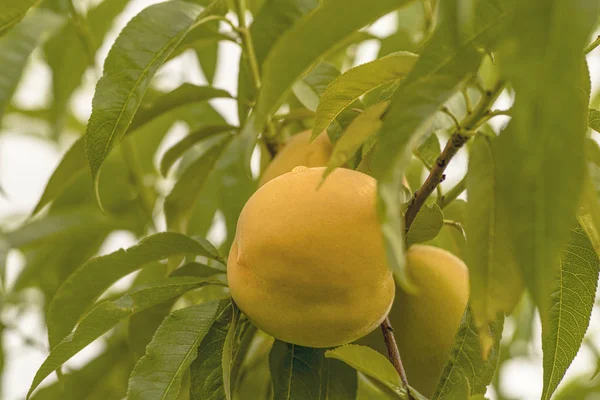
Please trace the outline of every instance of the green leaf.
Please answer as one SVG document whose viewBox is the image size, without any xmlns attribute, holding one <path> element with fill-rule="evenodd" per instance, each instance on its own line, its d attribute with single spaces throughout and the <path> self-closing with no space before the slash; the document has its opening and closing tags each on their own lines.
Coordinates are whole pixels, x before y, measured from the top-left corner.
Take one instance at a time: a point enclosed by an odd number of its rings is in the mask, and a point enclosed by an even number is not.
<svg viewBox="0 0 600 400">
<path fill-rule="evenodd" d="M 63 22 L 62 18 L 48 10 L 37 10 L 30 14 L 4 37 L 0 37 L 0 69 L 2 72 L 2 76 L 0 80 L 0 117 L 1 119 L 14 94 L 21 78 L 30 55 L 37 46 L 49 35 L 55 30 L 58 29 Z M 0 4 L 0 36 L 2 33 L 2 21 L 7 17 L 1 10 L 2 4 Z M 27 0 L 23 0 L 23 4 L 31 3 Z M 10 7 L 7 11 L 10 13 L 14 8 Z"/>
<path fill-rule="evenodd" d="M 188 291 L 210 283 L 205 278 L 178 277 L 167 279 L 131 290 L 121 297 L 113 301 L 101 302 L 85 315 L 74 332 L 67 336 L 51 350 L 50 354 L 40 367 L 36 374 L 29 392 L 28 398 L 31 393 L 47 376 L 96 339 L 109 330 L 120 321 L 136 313 L 163 302 L 171 298 L 179 296 Z"/>
<path fill-rule="evenodd" d="M 325 400 L 337 400 L 356 399 L 358 387 L 357 371 L 346 364 L 338 360 L 331 358 L 327 358 L 323 360 L 323 367 L 321 379 L 321 395 L 320 399 Z"/>
<path fill-rule="evenodd" d="M 293 84 L 292 90 L 297 99 L 307 108 L 313 112 L 317 109 L 321 95 L 324 93 L 327 87 L 334 79 L 340 75 L 340 72 L 337 68 L 330 64 L 325 62 L 319 62 L 315 67 L 311 69 L 309 73 L 304 76 Z"/>
<path fill-rule="evenodd" d="M 170 113 L 180 111 L 186 111 L 184 106 L 194 105 L 216 97 L 226 98 L 231 96 L 226 91 L 204 86 L 197 86 L 185 83 L 172 91 L 161 95 L 153 99 L 143 102 L 127 131 L 128 135 L 136 131 L 141 131 L 147 128 L 153 128 L 150 124 L 166 116 Z M 31 214 L 36 215 L 42 208 L 55 199 L 64 191 L 66 187 L 86 169 L 87 161 L 85 153 L 85 137 L 80 137 L 71 147 L 63 157 L 50 178 L 39 201 Z M 194 110 L 201 118 L 213 120 L 202 113 L 198 106 Z"/>
<path fill-rule="evenodd" d="M 323 351 L 319 349 L 304 347 L 275 340 L 269 356 L 270 369 L 273 385 L 274 399 L 292 399 L 296 400 L 309 399 L 319 399 L 320 395 L 321 371 L 323 363 Z"/>
<path fill-rule="evenodd" d="M 430 171 L 436 163 L 437 159 L 441 152 L 440 144 L 436 134 L 432 132 L 425 140 L 425 141 L 414 150 L 413 149 L 413 154 L 422 161 L 425 166 Z"/>
<path fill-rule="evenodd" d="M 206 336 L 202 341 L 199 347 L 197 356 L 190 366 L 191 381 L 190 394 L 190 400 L 225 400 L 226 396 L 224 388 L 223 359 L 223 355 L 226 338 L 233 318 L 233 305 L 226 307 L 223 313 L 214 323 Z"/>
<path fill-rule="evenodd" d="M 333 151 L 323 176 L 323 180 L 336 168 L 340 167 L 353 157 L 360 148 L 363 143 L 378 131 L 382 123 L 380 119 L 387 109 L 389 102 L 382 102 L 367 109 L 353 120 L 335 144 Z"/>
<path fill-rule="evenodd" d="M 365 346 L 351 344 L 325 351 L 325 358 L 333 358 L 342 361 L 358 371 L 366 375 L 393 392 L 401 398 L 406 399 L 406 391 L 402 386 L 399 375 L 387 358 L 377 351 Z"/>
<path fill-rule="evenodd" d="M 229 300 L 220 302 L 213 301 L 175 311 L 163 321 L 147 348 L 146 354 L 136 365 L 130 377 L 127 399 L 132 400 L 153 400 L 174 399 L 179 392 L 183 373 L 190 365 L 196 357 L 198 347 L 213 325 L 217 321 L 232 307 Z"/>
<path fill-rule="evenodd" d="M 504 317 L 500 315 L 496 321 L 490 326 L 490 334 L 494 342 L 486 359 L 482 355 L 478 331 L 470 307 L 467 307 L 459 328 L 455 336 L 453 344 L 431 400 L 443 399 L 460 390 L 465 378 L 469 381 L 472 395 L 485 393 L 487 385 L 491 382 L 497 366 L 499 351 L 499 344 L 502 333 Z"/>
<path fill-rule="evenodd" d="M 112 284 L 122 277 L 139 269 L 146 264 L 173 256 L 189 254 L 201 255 L 214 259 L 219 259 L 212 249 L 208 249 L 200 243 L 186 236 L 175 233 L 158 233 L 143 240 L 138 244 L 126 250 L 120 250 L 105 256 L 93 258 L 74 272 L 62 285 L 50 304 L 47 315 L 49 340 L 52 347 L 62 339 L 69 334 L 83 312 Z"/>
<path fill-rule="evenodd" d="M 86 19 L 82 22 L 86 23 L 86 27 L 81 27 L 81 21 L 76 22 L 71 18 L 56 35 L 49 39 L 43 48 L 45 53 L 48 65 L 52 71 L 52 103 L 50 111 L 50 121 L 55 130 L 55 135 L 59 134 L 63 128 L 68 117 L 68 106 L 72 95 L 76 88 L 80 86 L 84 73 L 89 66 L 94 64 L 94 56 L 101 45 L 116 16 L 123 11 L 129 1 L 117 0 L 106 0 L 87 12 Z M 83 37 L 82 29 L 87 29 L 88 38 Z"/>
<path fill-rule="evenodd" d="M 225 337 L 222 353 L 221 363 L 222 367 L 222 376 L 225 399 L 232 400 L 232 373 L 235 360 L 235 345 L 236 333 L 241 316 L 240 310 L 232 303 L 232 311 L 231 322 L 227 333 Z"/>
<path fill-rule="evenodd" d="M 412 53 L 398 52 L 365 64 L 350 69 L 333 81 L 327 88 L 323 94 L 317 110 L 312 137 L 316 138 L 339 114 L 361 96 L 377 88 L 404 78 L 414 65 L 418 57 Z"/>
<path fill-rule="evenodd" d="M 403 220 L 400 214 L 400 197 L 403 174 L 410 161 L 412 149 L 427 132 L 432 118 L 442 105 L 465 83 L 466 79 L 475 73 L 480 63 L 481 55 L 474 49 L 481 36 L 504 20 L 505 12 L 496 6 L 496 0 L 482 0 L 477 3 L 477 17 L 473 36 L 457 43 L 453 34 L 452 21 L 443 20 L 422 50 L 416 63 L 394 93 L 379 134 L 379 144 L 373 158 L 373 174 L 378 180 L 378 192 L 380 199 L 379 213 L 387 249 L 388 262 L 400 286 L 409 291 L 413 289 L 407 276 L 404 263 L 404 231 Z M 444 2 L 442 6 L 453 7 L 453 2 Z"/>
<path fill-rule="evenodd" d="M 0 36 L 5 34 L 24 17 L 28 10 L 39 2 L 39 0 L 21 0 L 16 2 L 13 0 L 0 0 Z"/>
<path fill-rule="evenodd" d="M 57 382 L 41 389 L 34 394 L 31 400 L 83 399 L 87 400 L 98 399 L 113 399 L 125 397 L 127 387 L 127 381 L 133 364 L 129 354 L 127 345 L 122 341 L 111 347 L 99 356 L 81 368 L 72 372 L 63 375 L 61 382 Z"/>
<path fill-rule="evenodd" d="M 264 6 L 262 6 L 254 19 L 250 28 L 250 34 L 252 38 L 257 62 L 260 68 L 275 42 L 303 16 L 309 13 L 319 5 L 319 0 L 266 0 Z M 245 122 L 250 106 L 254 102 L 256 94 L 256 90 L 251 83 L 252 81 L 249 70 L 247 57 L 243 56 L 240 60 L 240 66 L 238 80 L 238 113 L 241 125 Z"/>
<path fill-rule="evenodd" d="M 588 124 L 590 128 L 600 133 L 600 111 L 593 109 L 589 109 L 588 120 Z"/>
<path fill-rule="evenodd" d="M 135 115 L 127 132 L 132 132 L 157 117 L 187 104 L 204 102 L 212 99 L 221 98 L 232 98 L 231 94 L 227 91 L 209 86 L 199 86 L 188 83 L 185 83 L 173 90 L 141 104 Z"/>
<path fill-rule="evenodd" d="M 444 216 L 439 206 L 435 203 L 430 205 L 424 204 L 419 211 L 411 227 L 406 235 L 407 246 L 417 243 L 425 242 L 436 237 L 444 225 Z"/>
<path fill-rule="evenodd" d="M 195 52 L 202 71 L 208 82 L 211 84 L 213 83 L 217 67 L 219 48 L 218 42 L 213 42 L 215 43 L 210 43 L 199 46 L 196 48 Z"/>
<path fill-rule="evenodd" d="M 179 178 L 177 182 L 165 200 L 164 207 L 168 230 L 183 232 L 187 232 L 187 228 L 191 211 L 195 202 L 204 186 L 208 181 L 220 157 L 230 140 L 228 138 L 214 145 L 188 167 Z"/>
<path fill-rule="evenodd" d="M 510 313 L 516 306 L 523 292 L 523 282 L 515 258 L 514 250 L 509 239 L 511 235 L 510 226 L 498 199 L 497 155 L 490 138 L 478 135 L 472 146 L 467 175 L 468 202 L 466 204 L 466 214 L 465 229 L 467 236 L 467 264 L 469 265 L 470 299 L 474 320 L 479 331 L 484 353 L 489 351 L 491 343 L 489 336 L 489 325 L 497 319 L 498 313 Z"/>
<path fill-rule="evenodd" d="M 316 9 L 296 23 L 291 29 L 285 32 L 275 44 L 267 56 L 263 65 L 261 93 L 256 106 L 258 118 L 256 122 L 257 126 L 261 126 L 265 116 L 275 111 L 281 103 L 285 94 L 295 81 L 314 63 L 345 38 L 364 26 L 389 12 L 402 6 L 409 2 L 405 0 L 382 0 L 374 3 L 363 0 L 330 0 L 322 4 Z M 300 45 L 304 51 L 297 51 Z M 321 28 L 328 26 L 326 30 Z M 280 67 L 286 64 L 286 68 Z"/>
<path fill-rule="evenodd" d="M 218 133 L 236 130 L 239 127 L 225 124 L 220 125 L 208 125 L 197 130 L 191 133 L 166 151 L 161 161 L 160 169 L 162 174 L 166 176 L 169 170 L 176 161 L 191 147 L 198 142 L 199 142 Z"/>
<path fill-rule="evenodd" d="M 196 5 L 179 1 L 170 1 L 148 7 L 130 21 L 114 43 L 106 59 L 102 78 L 98 81 L 93 101 L 93 111 L 89 121 L 86 136 L 86 153 L 98 196 L 97 184 L 100 167 L 110 151 L 122 139 L 130 125 L 154 74 L 190 30 L 202 22 L 204 18 L 223 8 L 221 2 L 217 1 L 203 11 Z"/>
<path fill-rule="evenodd" d="M 510 123 L 497 140 L 498 148 L 499 201 L 506 210 L 506 217 L 511 225 L 511 238 L 524 281 L 538 307 L 543 325 L 548 326 L 550 296 L 559 264 L 560 251 L 566 244 L 578 205 L 579 194 L 582 190 L 585 170 L 585 143 L 590 85 L 583 52 L 588 36 L 596 23 L 600 4 L 594 0 L 562 1 L 545 1 L 516 2 L 516 9 L 507 31 L 509 44 L 498 55 L 498 63 L 511 82 L 516 94 Z M 543 86 L 531 85 L 535 82 L 547 82 Z M 570 98 L 566 104 L 563 98 Z"/>
<path fill-rule="evenodd" d="M 551 295 L 551 305 L 549 319 L 549 325 L 542 327 L 542 342 L 544 373 L 544 387 L 541 399 L 545 400 L 550 399 L 579 350 L 588 327 L 595 300 L 598 278 L 600 270 L 600 261 L 589 239 L 580 225 L 576 224 L 572 230 L 569 243 L 562 253 L 559 270 L 555 280 L 554 289 Z"/>
</svg>

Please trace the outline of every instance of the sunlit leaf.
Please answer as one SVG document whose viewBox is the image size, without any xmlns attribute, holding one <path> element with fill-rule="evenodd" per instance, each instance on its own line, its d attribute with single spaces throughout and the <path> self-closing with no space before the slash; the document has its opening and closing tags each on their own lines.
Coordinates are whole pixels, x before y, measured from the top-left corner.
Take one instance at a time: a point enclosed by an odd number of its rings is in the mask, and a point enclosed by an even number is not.
<svg viewBox="0 0 600 400">
<path fill-rule="evenodd" d="M 358 66 L 347 71 L 332 82 L 324 92 L 318 107 L 315 123 L 313 129 L 313 138 L 319 134 L 347 107 L 363 95 L 383 85 L 402 79 L 414 65 L 418 57 L 412 53 L 398 52 L 365 64 Z"/>
<path fill-rule="evenodd" d="M 208 249 L 200 243 L 186 236 L 174 233 L 158 233 L 143 240 L 138 244 L 126 250 L 120 250 L 111 254 L 91 259 L 74 272 L 63 284 L 54 298 L 48 309 L 48 330 L 50 342 L 53 346 L 69 334 L 83 312 L 112 284 L 120 278 L 139 269 L 145 264 L 178 255 L 192 254 L 201 255 L 214 259 L 218 258 L 214 249 Z"/>
<path fill-rule="evenodd" d="M 484 354 L 490 350 L 489 325 L 497 319 L 498 313 L 511 313 L 523 293 L 523 282 L 517 266 L 513 248 L 510 243 L 510 227 L 501 207 L 498 206 L 497 157 L 489 138 L 480 135 L 474 142 L 471 151 L 467 176 L 468 201 L 466 207 L 466 219 L 465 228 L 467 235 L 467 263 L 469 267 L 471 309 L 479 331 Z"/>
<path fill-rule="evenodd" d="M 465 379 L 469 381 L 472 395 L 485 393 L 487 386 L 490 382 L 495 372 L 498 359 L 499 344 L 502 333 L 504 317 L 500 316 L 490 327 L 490 335 L 494 342 L 485 361 L 482 354 L 478 331 L 469 306 L 467 307 L 449 354 L 431 400 L 443 399 L 455 392 L 460 391 Z"/>
<path fill-rule="evenodd" d="M 506 211 L 505 217 L 510 223 L 510 235 L 522 276 L 538 307 L 543 325 L 548 326 L 551 293 L 559 264 L 560 251 L 566 244 L 578 205 L 579 194 L 582 190 L 585 170 L 585 143 L 590 85 L 583 54 L 588 35 L 597 21 L 597 15 L 600 4 L 594 0 L 578 0 L 569 2 L 553 1 L 516 2 L 516 8 L 506 32 L 509 43 L 498 56 L 498 63 L 511 82 L 516 94 L 510 123 L 497 140 L 498 202 Z M 541 86 L 531 84 L 540 81 L 547 82 Z M 570 98 L 566 104 L 563 98 Z"/>
<path fill-rule="evenodd" d="M 213 135 L 228 131 L 236 130 L 237 127 L 225 124 L 223 125 L 208 125 L 196 131 L 191 133 L 166 151 L 161 161 L 160 169 L 162 174 L 166 175 L 173 164 L 191 147 L 195 144 Z"/>
<path fill-rule="evenodd" d="M 57 345 L 52 347 L 51 353 L 37 371 L 28 395 L 40 384 L 42 380 L 85 347 L 113 327 L 120 321 L 136 313 L 184 293 L 192 289 L 200 287 L 210 282 L 203 278 L 181 277 L 167 279 L 131 290 L 121 297 L 113 301 L 108 300 L 100 303 L 86 314 L 73 332 L 60 341 Z"/>
<path fill-rule="evenodd" d="M 219 0 L 201 12 L 201 8 L 193 4 L 180 1 L 170 1 L 148 7 L 130 21 L 118 37 L 106 59 L 102 78 L 98 81 L 93 101 L 93 111 L 89 121 L 86 136 L 86 153 L 95 185 L 97 185 L 100 168 L 107 155 L 123 137 L 132 121 L 153 76 L 177 45 L 194 26 L 202 22 L 204 18 L 222 9 L 223 5 Z"/>
<path fill-rule="evenodd" d="M 147 348 L 146 354 L 136 365 L 131 376 L 127 395 L 127 399 L 136 400 L 173 399 L 179 392 L 183 373 L 190 365 L 197 356 L 198 347 L 208 333 L 212 325 L 222 317 L 232 306 L 229 300 L 220 302 L 213 301 L 175 311 L 163 321 Z"/>
<path fill-rule="evenodd" d="M 9 104 L 23 74 L 26 65 L 30 55 L 37 46 L 55 30 L 59 28 L 64 21 L 64 19 L 48 10 L 36 10 L 30 14 L 7 34 L 0 38 L 0 69 L 2 73 L 0 76 L 0 119 L 4 114 L 5 110 Z M 4 4 L 0 4 L 0 24 L 6 15 L 1 11 Z M 13 7 L 11 5 L 7 12 L 14 11 L 22 6 Z M 22 4 L 27 4 L 32 5 L 31 1 L 23 0 Z M 0 25 L 0 35 L 2 31 L 2 26 Z M 2 0 L 5 4 L 8 0 Z M 7 4 L 3 7 L 9 7 Z M 16 3 L 21 3 L 20 0 Z"/>
<path fill-rule="evenodd" d="M 269 359 L 271 375 L 273 383 L 274 399 L 320 399 L 321 370 L 323 366 L 323 350 L 299 346 L 276 340 L 270 353 Z"/>
<path fill-rule="evenodd" d="M 549 311 L 549 325 L 542 326 L 542 345 L 544 364 L 544 387 L 541 399 L 550 399 L 579 350 L 588 327 L 592 310 L 595 302 L 598 277 L 600 269 L 600 261 L 589 239 L 579 224 L 572 229 L 569 242 L 566 249 L 562 252 L 558 274 L 555 278 L 554 289 L 551 295 L 551 307 Z"/>
</svg>

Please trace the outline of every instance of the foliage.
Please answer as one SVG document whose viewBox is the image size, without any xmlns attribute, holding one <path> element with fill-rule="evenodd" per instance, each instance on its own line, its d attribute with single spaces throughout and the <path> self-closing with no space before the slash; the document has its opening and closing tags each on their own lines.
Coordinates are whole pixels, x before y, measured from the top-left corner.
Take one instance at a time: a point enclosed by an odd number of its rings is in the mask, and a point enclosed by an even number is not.
<svg viewBox="0 0 600 400">
<path fill-rule="evenodd" d="M 31 399 L 236 399 L 425 399 L 404 383 L 393 363 L 372 348 L 352 344 L 330 349 L 315 349 L 282 342 L 258 331 L 230 299 L 226 276 L 227 258 L 242 207 L 256 189 L 258 176 L 285 140 L 301 130 L 312 130 L 312 140 L 326 130 L 335 147 L 322 179 L 336 168 L 355 168 L 378 179 L 378 214 L 388 262 L 400 290 L 415 290 L 404 265 L 406 246 L 423 242 L 446 249 L 466 261 L 470 276 L 470 300 L 432 399 L 482 399 L 491 386 L 499 400 L 505 400 L 501 371 L 513 357 L 528 355 L 534 315 L 540 315 L 543 377 L 541 398 L 581 398 L 598 390 L 598 378 L 580 377 L 559 385 L 581 347 L 599 356 L 587 329 L 596 303 L 600 258 L 600 165 L 598 93 L 593 93 L 587 59 L 600 42 L 591 38 L 599 23 L 600 5 L 597 0 L 446 0 L 171 0 L 145 7 L 117 33 L 113 24 L 128 6 L 128 1 L 106 0 L 83 5 L 73 0 L 0 0 L 0 137 L 10 129 L 21 135 L 30 134 L 65 152 L 29 216 L 12 216 L 0 221 L 0 330 L 19 331 L 14 311 L 32 306 L 45 314 L 49 348 L 27 394 Z M 28 108 L 19 104 L 18 91 L 31 64 L 44 63 L 51 72 L 49 104 Z M 184 82 L 167 90 L 158 83 L 170 65 L 192 57 L 206 79 L 204 84 Z M 223 48 L 236 45 L 241 51 L 236 93 L 220 88 Z M 106 345 L 102 353 L 78 369 L 66 369 L 63 364 L 98 339 Z M 107 236 L 125 230 L 136 238 L 136 245 L 107 254 L 100 251 Z M 95 85 L 90 120 L 82 120 L 72 106 L 91 79 Z M 23 255 L 24 266 L 11 286 L 6 285 L 7 256 L 13 252 Z M 381 38 L 369 26 L 385 15 L 399 22 L 389 35 Z M 357 56 L 366 42 L 380 45 L 378 56 L 364 63 Z M 189 133 L 173 143 L 167 134 L 175 123 L 186 123 Z M 459 151 L 469 156 L 463 171 L 452 160 Z M 461 172 L 456 184 L 442 184 L 451 170 Z M 114 291 L 113 284 L 131 274 L 127 288 Z M 513 99 L 509 109 L 499 110 L 497 98 Z M 43 305 L 32 301 L 30 288 L 40 291 Z M 60 381 L 44 385 L 43 380 L 56 371 Z M 223 234 L 211 243 L 205 237 L 215 229 Z M 223 103 L 237 106 L 237 114 L 223 112 Z M 507 124 L 495 123 L 501 114 L 510 118 Z"/>
</svg>

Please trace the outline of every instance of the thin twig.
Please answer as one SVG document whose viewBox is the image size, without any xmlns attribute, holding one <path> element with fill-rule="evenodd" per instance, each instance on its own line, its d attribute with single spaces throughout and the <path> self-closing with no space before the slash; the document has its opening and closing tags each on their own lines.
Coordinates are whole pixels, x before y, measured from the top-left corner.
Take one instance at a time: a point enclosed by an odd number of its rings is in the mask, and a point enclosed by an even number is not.
<svg viewBox="0 0 600 400">
<path fill-rule="evenodd" d="M 600 46 L 600 34 L 591 44 L 584 49 L 584 54 L 587 55 L 597 47 Z"/>
<path fill-rule="evenodd" d="M 403 384 L 406 388 L 409 400 L 414 400 L 408 384 L 407 376 L 402 363 L 401 358 L 395 338 L 393 332 L 394 330 L 388 317 L 387 316 L 381 325 L 380 325 L 388 352 L 389 359 L 399 375 Z"/>
<path fill-rule="evenodd" d="M 456 130 L 448 141 L 445 147 L 437 159 L 422 187 L 416 191 L 409 205 L 405 214 L 405 230 L 408 232 L 420 209 L 428 197 L 445 178 L 445 170 L 448 164 L 461 147 L 467 142 L 471 135 L 465 135 L 464 131 L 470 132 L 479 124 L 480 120 L 486 116 L 489 108 L 497 98 L 501 92 L 504 86 L 504 82 L 499 82 L 494 89 L 486 92 L 470 114 L 465 117 L 460 124 L 460 129 Z"/>
</svg>

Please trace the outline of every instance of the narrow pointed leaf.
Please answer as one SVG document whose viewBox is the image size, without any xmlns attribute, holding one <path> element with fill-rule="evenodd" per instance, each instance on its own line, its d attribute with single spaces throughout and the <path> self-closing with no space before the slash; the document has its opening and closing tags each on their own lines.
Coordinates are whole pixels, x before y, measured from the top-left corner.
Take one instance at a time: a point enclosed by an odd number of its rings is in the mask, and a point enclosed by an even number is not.
<svg viewBox="0 0 600 400">
<path fill-rule="evenodd" d="M 349 125 L 335 144 L 333 152 L 330 158 L 326 169 L 323 178 L 324 179 L 336 168 L 340 167 L 353 157 L 363 143 L 378 131 L 382 124 L 381 117 L 386 110 L 390 102 L 382 102 L 382 103 L 372 106 L 356 117 Z"/>
<path fill-rule="evenodd" d="M 443 399 L 456 391 L 461 390 L 461 386 L 466 378 L 469 382 L 472 395 L 485 393 L 487 385 L 491 382 L 497 366 L 499 351 L 499 344 L 502 333 L 504 317 L 500 316 L 490 327 L 490 334 L 493 344 L 485 360 L 482 354 L 478 331 L 470 307 L 467 307 L 449 354 L 431 400 Z"/>
<path fill-rule="evenodd" d="M 549 325 L 542 327 L 542 343 L 544 371 L 544 387 L 542 395 L 543 400 L 550 399 L 579 350 L 588 327 L 595 300 L 600 266 L 600 261 L 591 242 L 580 225 L 576 224 L 572 230 L 569 242 L 566 249 L 562 252 L 558 274 L 555 278 L 555 285 L 551 297 L 551 305 L 549 319 Z"/>
<path fill-rule="evenodd" d="M 165 200 L 164 207 L 167 222 L 167 226 L 170 230 L 182 232 L 187 232 L 188 220 L 194 204 L 203 187 L 209 180 L 211 172 L 213 172 L 219 158 L 230 141 L 225 139 L 208 150 L 188 167 L 179 178 L 177 182 Z"/>
<path fill-rule="evenodd" d="M 489 325 L 497 319 L 498 313 L 511 313 L 523 293 L 523 282 L 515 259 L 514 250 L 510 243 L 510 229 L 498 199 L 496 155 L 489 138 L 482 136 L 478 136 L 472 146 L 467 176 L 467 185 L 468 197 L 465 228 L 467 235 L 468 256 L 471 307 L 474 319 L 479 331 L 484 353 L 488 351 L 491 344 L 488 338 Z"/>
<path fill-rule="evenodd" d="M 344 109 L 365 94 L 384 85 L 392 83 L 405 77 L 415 64 L 419 56 L 406 52 L 398 52 L 365 64 L 360 65 L 345 72 L 333 81 L 324 92 L 316 112 L 315 123 L 313 129 L 313 138 L 323 131 Z"/>
<path fill-rule="evenodd" d="M 225 337 L 221 358 L 223 386 L 223 392 L 226 400 L 232 400 L 232 373 L 235 360 L 236 333 L 239 328 L 241 313 L 239 309 L 233 303 L 232 308 L 231 322 Z"/>
<path fill-rule="evenodd" d="M 363 0 L 331 0 L 320 4 L 318 8 L 300 20 L 276 42 L 263 64 L 261 93 L 257 103 L 258 125 L 260 126 L 266 115 L 275 111 L 280 104 L 285 94 L 296 80 L 313 64 L 345 38 L 364 26 L 389 12 L 401 7 L 410 1 L 382 0 L 374 3 Z M 302 46 L 304 51 L 297 51 L 298 46 Z M 287 65 L 286 69 L 280 66 Z M 326 30 L 321 28 L 328 26 Z"/>
<path fill-rule="evenodd" d="M 101 165 L 109 153 L 123 137 L 132 121 L 154 74 L 189 31 L 205 17 L 222 8 L 220 0 L 203 11 L 196 5 L 176 0 L 157 4 L 147 8 L 131 20 L 123 30 L 112 47 L 105 62 L 103 76 L 97 83 L 93 103 L 93 110 L 86 133 L 86 154 L 97 190 L 98 175 Z"/>
<path fill-rule="evenodd" d="M 51 347 L 55 345 L 70 332 L 84 311 L 112 284 L 122 277 L 141 268 L 146 264 L 173 256 L 189 254 L 202 255 L 213 259 L 217 258 L 211 249 L 207 249 L 200 243 L 186 236 L 175 233 L 158 233 L 143 240 L 138 244 L 126 250 L 120 250 L 111 254 L 91 259 L 74 272 L 63 284 L 58 291 L 48 309 L 48 330 Z"/>
<path fill-rule="evenodd" d="M 273 385 L 274 398 L 279 399 L 318 400 L 320 397 L 320 390 L 321 372 L 323 365 L 323 350 L 299 346 L 276 340 L 271 350 L 269 357 L 270 368 Z"/>
<path fill-rule="evenodd" d="M 226 308 L 221 316 L 214 323 L 198 348 L 198 353 L 196 358 L 192 363 L 190 367 L 190 377 L 191 381 L 190 390 L 190 400 L 225 400 L 226 398 L 224 387 L 223 360 L 223 352 L 229 328 L 232 323 L 233 311 L 233 305 Z"/>
<path fill-rule="evenodd" d="M 38 45 L 64 22 L 64 19 L 48 10 L 37 10 L 29 15 L 17 25 L 6 35 L 0 38 L 0 69 L 2 73 L 0 76 L 0 117 L 1 119 L 14 94 L 21 78 L 30 55 Z M 0 23 L 5 16 L 0 7 Z M 1 24 L 0 26 L 0 35 L 2 30 Z M 27 0 L 22 1 L 27 4 Z"/>
<path fill-rule="evenodd" d="M 389 389 L 394 393 L 399 395 L 402 398 L 406 398 L 406 391 L 403 387 L 399 376 L 393 366 L 385 356 L 369 347 L 365 346 L 351 344 L 325 351 L 325 358 L 333 358 L 342 361 L 358 371 L 366 375 Z"/>
<path fill-rule="evenodd" d="M 179 391 L 182 376 L 196 357 L 198 347 L 208 333 L 213 324 L 231 307 L 229 300 L 220 302 L 213 301 L 175 311 L 168 317 L 164 321 L 158 329 L 147 349 L 146 355 L 137 363 L 131 375 L 127 396 L 127 400 L 158 400 L 175 399 Z"/>
<path fill-rule="evenodd" d="M 224 124 L 220 125 L 209 125 L 191 133 L 166 151 L 161 161 L 160 171 L 165 177 L 169 170 L 176 161 L 188 150 L 196 143 L 214 135 L 220 133 L 239 129 L 235 126 Z"/>
<path fill-rule="evenodd" d="M 324 93 L 327 87 L 334 79 L 340 75 L 340 72 L 337 68 L 330 64 L 325 62 L 319 62 L 316 66 L 311 69 L 310 72 L 305 75 L 294 83 L 292 87 L 292 91 L 299 101 L 309 110 L 314 111 L 317 109 L 321 95 Z"/>
<path fill-rule="evenodd" d="M 411 292 L 413 288 L 406 274 L 404 262 L 404 231 L 403 220 L 400 214 L 400 194 L 404 169 L 409 165 L 412 150 L 427 132 L 432 118 L 439 109 L 478 68 L 481 58 L 475 47 L 486 33 L 504 21 L 507 12 L 499 5 L 497 0 L 485 0 L 478 2 L 476 24 L 473 35 L 457 43 L 453 35 L 453 25 L 451 21 L 442 21 L 421 52 L 418 60 L 394 93 L 379 134 L 379 144 L 373 158 L 373 175 L 379 180 L 378 193 L 381 200 L 379 213 L 388 254 L 388 262 L 400 285 Z M 440 4 L 452 8 L 454 3 L 449 2 Z"/>
<path fill-rule="evenodd" d="M 497 140 L 498 147 L 499 201 L 507 211 L 506 216 L 511 225 L 511 236 L 521 274 L 539 309 L 543 326 L 548 326 L 550 296 L 559 264 L 560 253 L 566 244 L 578 205 L 579 194 L 582 190 L 585 171 L 585 144 L 590 84 L 583 52 L 588 36 L 596 23 L 600 4 L 594 0 L 565 1 L 542 1 L 518 2 L 508 30 L 508 39 L 512 43 L 497 55 L 499 64 L 511 82 L 516 94 L 510 123 Z M 547 82 L 544 86 L 532 85 L 533 80 Z M 570 98 L 566 104 L 563 98 Z"/>
<path fill-rule="evenodd" d="M 122 320 L 136 313 L 163 302 L 171 298 L 176 297 L 192 289 L 200 287 L 208 283 L 204 278 L 178 277 L 163 280 L 131 291 L 116 300 L 102 302 L 92 309 L 81 321 L 74 332 L 67 336 L 59 343 L 53 347 L 50 354 L 36 373 L 28 397 L 31 393 L 47 376 L 96 339 L 105 333 Z"/>
<path fill-rule="evenodd" d="M 5 34 L 16 24 L 23 18 L 30 8 L 37 4 L 41 0 L 21 0 L 17 1 L 11 0 L 0 0 L 0 36 Z"/>
</svg>

